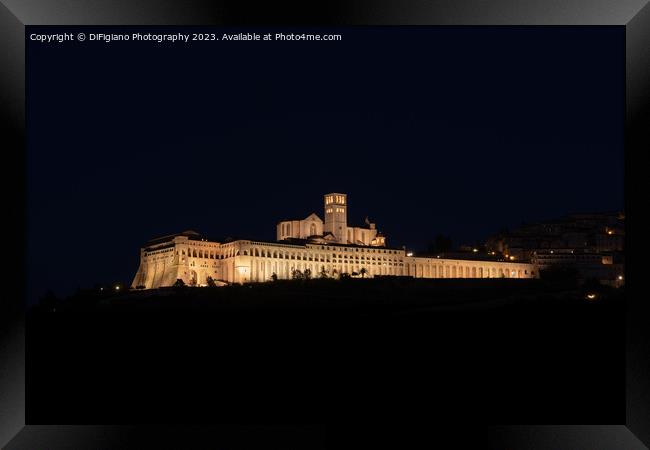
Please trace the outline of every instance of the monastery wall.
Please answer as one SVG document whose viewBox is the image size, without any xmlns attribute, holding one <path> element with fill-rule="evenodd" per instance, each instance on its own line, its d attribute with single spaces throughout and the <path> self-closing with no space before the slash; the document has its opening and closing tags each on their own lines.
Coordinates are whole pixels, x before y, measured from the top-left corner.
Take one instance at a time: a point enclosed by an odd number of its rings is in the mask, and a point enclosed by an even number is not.
<svg viewBox="0 0 650 450">
<path fill-rule="evenodd" d="M 407 256 L 403 249 L 355 246 L 306 244 L 300 245 L 243 240 L 223 244 L 201 240 L 191 240 L 183 236 L 177 236 L 172 242 L 146 248 L 141 251 L 141 263 L 133 282 L 133 287 L 154 288 L 173 285 L 179 278 L 189 285 L 206 285 L 208 277 L 227 283 L 240 283 L 269 281 L 274 273 L 281 279 L 291 279 L 293 269 L 303 271 L 309 269 L 313 278 L 318 277 L 323 268 L 329 277 L 345 273 L 359 273 L 365 268 L 365 277 L 384 275 L 410 276 L 416 278 L 537 278 L 537 273 L 534 264 L 509 262 L 433 258 Z"/>
<path fill-rule="evenodd" d="M 173 285 L 179 278 L 187 285 L 206 286 L 209 278 L 219 282 L 231 283 L 264 282 L 272 279 L 274 273 L 278 279 L 291 279 L 294 270 L 310 271 L 312 277 L 319 277 L 323 270 L 328 277 L 335 277 L 343 273 L 356 274 L 366 277 L 389 275 L 422 278 L 533 278 L 538 276 L 534 264 L 508 262 L 429 258 L 406 255 L 405 249 L 385 248 L 385 236 L 379 233 L 375 225 L 366 219 L 367 227 L 347 227 L 347 194 L 331 193 L 324 196 L 325 223 L 314 213 L 301 220 L 288 220 L 279 222 L 276 227 L 277 242 L 242 240 L 225 243 L 212 242 L 202 238 L 197 232 L 189 231 L 152 240 L 141 252 L 140 266 L 131 287 L 154 288 Z M 305 239 L 305 243 L 289 243 L 291 239 Z M 344 245 L 345 242 L 363 243 L 363 245 Z"/>
</svg>

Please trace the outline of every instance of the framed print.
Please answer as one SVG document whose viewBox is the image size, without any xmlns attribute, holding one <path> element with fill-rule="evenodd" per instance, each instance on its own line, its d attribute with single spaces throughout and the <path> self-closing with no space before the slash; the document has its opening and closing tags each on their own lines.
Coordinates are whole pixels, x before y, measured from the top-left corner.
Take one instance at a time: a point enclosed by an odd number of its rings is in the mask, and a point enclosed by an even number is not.
<svg viewBox="0 0 650 450">
<path fill-rule="evenodd" d="M 148 2 L 112 4 L 97 0 L 88 5 L 6 1 L 0 6 L 1 84 L 6 176 L 7 276 L 2 316 L 2 444 L 8 448 L 196 448 L 412 446 L 423 443 L 450 448 L 646 448 L 649 442 L 647 309 L 641 285 L 643 265 L 631 257 L 644 246 L 643 171 L 639 158 L 648 146 L 649 7 L 642 1 L 605 5 L 574 1 L 561 6 L 530 2 L 346 3 L 261 7 L 230 2 Z"/>
</svg>

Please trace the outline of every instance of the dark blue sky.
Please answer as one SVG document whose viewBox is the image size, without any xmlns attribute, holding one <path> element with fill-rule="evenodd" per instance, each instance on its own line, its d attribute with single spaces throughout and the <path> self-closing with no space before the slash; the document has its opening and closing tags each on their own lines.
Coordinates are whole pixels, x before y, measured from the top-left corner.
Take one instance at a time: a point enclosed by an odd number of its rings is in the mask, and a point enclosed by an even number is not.
<svg viewBox="0 0 650 450">
<path fill-rule="evenodd" d="M 624 28 L 506 27 L 484 28 L 364 28 L 332 30 L 344 34 L 341 42 L 226 42 L 180 45 L 93 42 L 60 44 L 28 43 L 28 254 L 29 296 L 34 298 L 49 288 L 62 295 L 79 286 L 114 280 L 130 281 L 137 268 L 140 244 L 152 237 L 192 228 L 214 238 L 230 235 L 273 240 L 278 219 L 304 216 L 313 211 L 322 216 L 322 194 L 333 191 L 349 193 L 349 221 L 358 223 L 368 214 L 388 236 L 389 244 L 421 248 L 438 233 L 450 234 L 456 244 L 483 239 L 501 227 L 576 212 L 623 208 L 624 65 Z M 30 27 L 27 34 L 54 29 Z M 198 31 L 176 27 L 167 32 Z"/>
</svg>

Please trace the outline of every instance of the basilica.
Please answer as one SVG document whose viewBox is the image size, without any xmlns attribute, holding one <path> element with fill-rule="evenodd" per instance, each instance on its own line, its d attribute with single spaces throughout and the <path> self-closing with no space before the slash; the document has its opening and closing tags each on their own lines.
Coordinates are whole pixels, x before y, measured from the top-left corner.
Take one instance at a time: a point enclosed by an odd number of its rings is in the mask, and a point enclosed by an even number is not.
<svg viewBox="0 0 650 450">
<path fill-rule="evenodd" d="M 339 277 L 343 274 L 365 277 L 388 276 L 404 276 L 420 278 L 537 278 L 535 266 L 529 263 L 468 259 L 450 259 L 433 256 L 419 256 L 409 253 L 403 248 L 393 248 L 387 245 L 386 238 L 367 217 L 363 226 L 349 226 L 347 219 L 347 194 L 331 193 L 324 196 L 324 221 L 315 212 L 302 219 L 280 221 L 276 228 L 276 241 L 270 242 L 241 239 L 225 242 L 210 241 L 193 230 L 150 240 L 140 251 L 140 264 L 131 287 L 148 289 L 175 285 L 179 279 L 189 286 L 206 286 L 210 283 L 221 285 L 236 283 L 263 282 L 275 279 L 290 279 L 297 271 L 310 273 L 312 277 Z"/>
<path fill-rule="evenodd" d="M 277 240 L 281 241 L 297 239 L 305 239 L 309 242 L 314 243 L 333 244 L 352 244 L 362 246 L 385 247 L 385 237 L 376 229 L 376 225 L 366 218 L 365 222 L 366 226 L 356 227 L 349 226 L 347 222 L 347 198 L 346 194 L 331 193 L 324 196 L 324 215 L 325 221 L 321 220 L 319 216 L 313 213 L 303 219 L 281 221 L 277 226 Z"/>
</svg>

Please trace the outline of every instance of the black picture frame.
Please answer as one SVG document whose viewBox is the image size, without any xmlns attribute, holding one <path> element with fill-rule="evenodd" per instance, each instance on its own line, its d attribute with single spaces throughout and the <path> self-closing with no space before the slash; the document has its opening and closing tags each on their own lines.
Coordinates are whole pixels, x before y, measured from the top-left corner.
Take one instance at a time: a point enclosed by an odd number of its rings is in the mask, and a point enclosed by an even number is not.
<svg viewBox="0 0 650 450">
<path fill-rule="evenodd" d="M 573 448 L 643 448 L 650 445 L 650 358 L 648 334 L 646 326 L 648 308 L 643 293 L 639 291 L 644 263 L 636 263 L 634 256 L 645 247 L 644 205 L 633 199 L 633 191 L 643 191 L 644 169 L 638 162 L 650 146 L 650 7 L 645 0 L 633 2 L 591 2 L 584 0 L 548 3 L 540 0 L 479 2 L 475 0 L 415 1 L 406 2 L 372 1 L 325 2 L 285 5 L 270 3 L 260 8 L 243 2 L 193 0 L 184 2 L 146 1 L 139 2 L 96 0 L 81 2 L 33 1 L 3 1 L 0 5 L 0 121 L 8 130 L 1 135 L 5 172 L 1 182 L 6 201 L 4 218 L 10 229 L 5 232 L 14 248 L 6 250 L 5 263 L 10 279 L 23 281 L 6 287 L 2 303 L 0 341 L 0 444 L 11 448 L 114 448 L 126 442 L 146 443 L 147 433 L 166 433 L 167 438 L 179 443 L 188 434 L 202 434 L 192 427 L 161 430 L 154 427 L 134 427 L 35 425 L 25 423 L 25 356 L 24 305 L 26 223 L 25 214 L 26 190 L 25 178 L 25 25 L 327 25 L 336 26 L 359 25 L 610 25 L 626 27 L 626 139 L 625 143 L 626 195 L 625 199 L 627 260 L 626 265 L 627 319 L 626 380 L 626 420 L 625 424 L 552 426 L 540 425 L 490 427 L 485 435 L 487 446 L 495 448 Z M 325 447 L 327 430 L 321 427 L 283 427 L 279 436 L 301 446 Z M 264 427 L 213 428 L 223 435 L 257 434 L 266 438 Z"/>
</svg>

